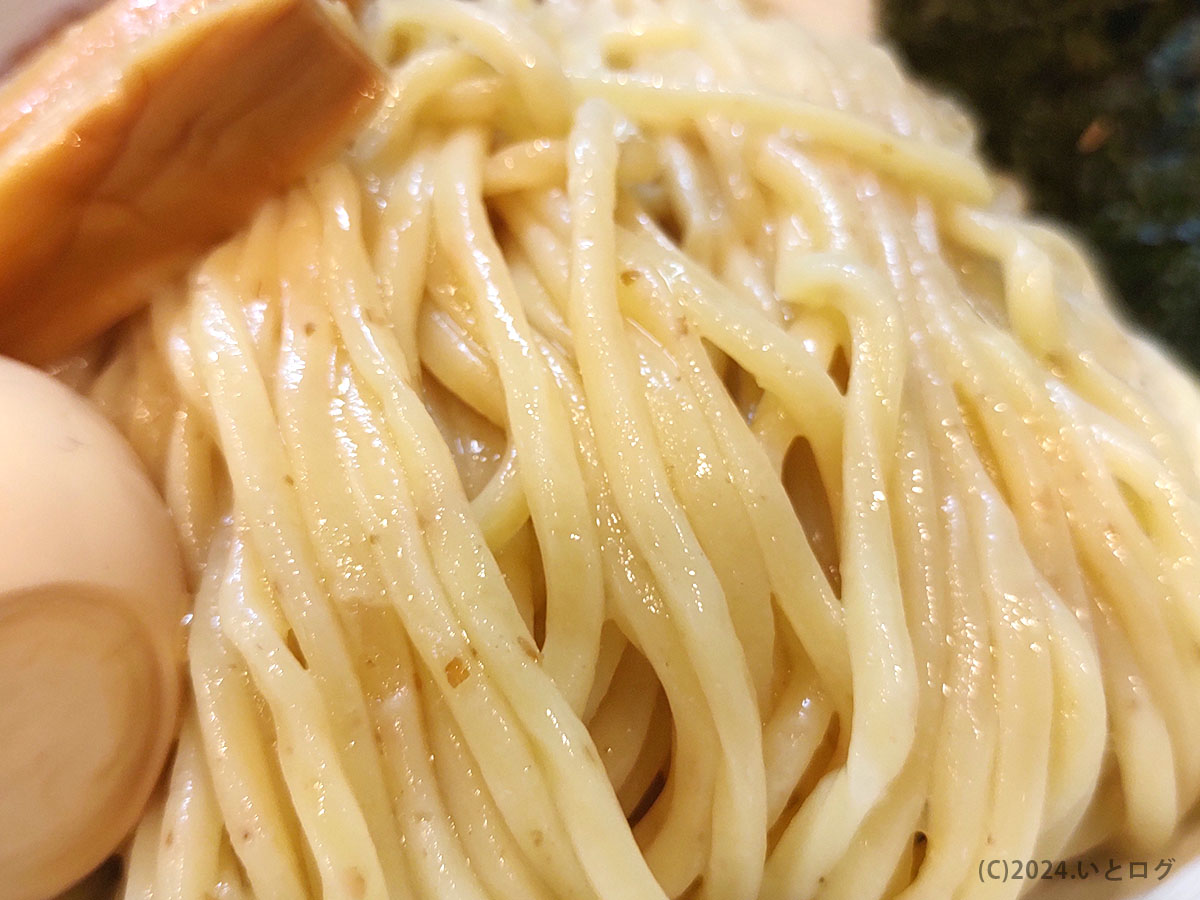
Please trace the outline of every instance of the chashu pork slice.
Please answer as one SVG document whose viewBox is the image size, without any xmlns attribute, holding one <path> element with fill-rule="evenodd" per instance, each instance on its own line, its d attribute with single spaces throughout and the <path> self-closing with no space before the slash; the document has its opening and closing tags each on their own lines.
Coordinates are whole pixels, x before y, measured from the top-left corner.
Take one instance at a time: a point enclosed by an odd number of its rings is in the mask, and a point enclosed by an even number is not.
<svg viewBox="0 0 1200 900">
<path fill-rule="evenodd" d="M 356 39 L 348 11 L 323 0 L 114 0 L 57 36 L 0 85 L 0 352 L 40 364 L 73 350 L 143 304 L 154 286 L 242 224 L 256 205 L 295 178 L 317 158 L 334 151 L 372 107 L 385 78 Z"/>
</svg>

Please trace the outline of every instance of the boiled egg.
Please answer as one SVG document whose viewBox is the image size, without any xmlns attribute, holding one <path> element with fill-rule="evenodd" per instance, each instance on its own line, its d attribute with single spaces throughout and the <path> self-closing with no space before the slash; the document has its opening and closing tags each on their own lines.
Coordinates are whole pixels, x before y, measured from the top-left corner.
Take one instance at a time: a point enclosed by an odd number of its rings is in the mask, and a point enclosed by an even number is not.
<svg viewBox="0 0 1200 900">
<path fill-rule="evenodd" d="M 0 357 L 0 874 L 0 895 L 11 900 L 43 900 L 67 887 L 110 855 L 134 825 L 154 787 L 174 737 L 180 697 L 181 625 L 188 603 L 174 528 L 158 495 L 123 438 L 85 399 L 36 369 Z"/>
</svg>

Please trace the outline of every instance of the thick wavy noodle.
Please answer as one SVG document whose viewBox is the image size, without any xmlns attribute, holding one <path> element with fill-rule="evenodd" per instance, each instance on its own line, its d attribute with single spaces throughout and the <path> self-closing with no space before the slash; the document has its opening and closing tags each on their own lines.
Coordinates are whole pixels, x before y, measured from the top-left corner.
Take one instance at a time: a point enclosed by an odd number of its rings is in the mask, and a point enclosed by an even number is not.
<svg viewBox="0 0 1200 900">
<path fill-rule="evenodd" d="M 90 389 L 155 471 L 180 529 L 197 600 L 188 640 L 192 694 L 174 767 L 129 851 L 127 899 L 694 898 L 1012 898 L 1023 883 L 979 883 L 980 858 L 1060 858 L 1105 841 L 1160 848 L 1200 793 L 1200 395 L 1190 377 L 1120 321 L 1076 245 L 1023 213 L 1014 191 L 980 165 L 964 117 L 908 81 L 884 49 L 822 37 L 723 0 L 598 0 L 553 3 L 386 0 L 368 8 L 365 37 L 395 73 L 387 105 L 347 155 L 272 204 L 122 333 Z"/>
</svg>

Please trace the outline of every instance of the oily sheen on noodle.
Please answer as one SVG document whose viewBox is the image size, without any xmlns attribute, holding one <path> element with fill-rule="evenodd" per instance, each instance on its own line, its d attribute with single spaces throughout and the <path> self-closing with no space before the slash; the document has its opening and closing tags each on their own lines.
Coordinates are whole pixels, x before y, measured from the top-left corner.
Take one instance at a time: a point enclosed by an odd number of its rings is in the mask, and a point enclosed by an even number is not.
<svg viewBox="0 0 1200 900">
<path fill-rule="evenodd" d="M 906 78 L 884 49 L 753 13 L 732 0 L 596 0 L 552 3 L 389 0 L 367 8 L 364 37 L 392 69 L 386 106 L 345 156 L 278 199 L 123 333 L 90 391 L 137 445 L 169 501 L 185 546 L 196 597 L 188 647 L 192 696 L 170 779 L 134 837 L 124 894 L 128 898 L 756 898 L 1012 898 L 1024 883 L 979 883 L 980 858 L 1063 858 L 1105 841 L 1160 848 L 1200 792 L 1199 395 L 1191 378 L 1121 322 L 1077 245 L 1023 212 L 1017 193 L 980 164 L 965 117 Z"/>
</svg>

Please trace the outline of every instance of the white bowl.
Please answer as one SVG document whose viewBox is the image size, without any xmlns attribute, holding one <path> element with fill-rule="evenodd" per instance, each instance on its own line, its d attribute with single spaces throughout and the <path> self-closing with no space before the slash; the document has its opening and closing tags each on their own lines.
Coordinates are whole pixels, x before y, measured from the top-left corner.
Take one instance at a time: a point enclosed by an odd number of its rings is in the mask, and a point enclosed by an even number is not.
<svg viewBox="0 0 1200 900">
<path fill-rule="evenodd" d="M 1161 882 L 1155 882 L 1153 873 L 1146 881 L 1129 880 L 1123 868 L 1124 881 L 1106 882 L 1102 875 L 1090 877 L 1085 881 L 1067 879 L 1044 881 L 1028 896 L 1028 900 L 1200 900 L 1200 820 L 1194 820 L 1184 829 L 1173 847 L 1152 859 L 1145 854 L 1122 857 L 1121 862 L 1147 860 L 1152 868 L 1161 856 L 1175 859 L 1171 873 Z M 0 0 L 0 68 L 7 68 L 10 61 L 53 28 L 67 21 L 73 12 L 84 11 L 99 4 L 99 0 Z M 868 18 L 867 3 L 856 0 L 848 0 L 847 5 L 854 8 L 853 15 L 844 16 L 857 22 L 860 13 Z M 815 0 L 769 0 L 775 6 L 787 5 L 815 6 Z M 1099 852 L 1084 859 L 1100 861 Z"/>
<path fill-rule="evenodd" d="M 1200 896 L 1200 820 L 1193 816 L 1183 828 L 1173 845 L 1162 852 L 1152 854 L 1148 852 L 1117 855 L 1114 860 L 1122 865 L 1122 880 L 1106 883 L 1102 872 L 1099 876 L 1093 875 L 1085 880 L 1072 879 L 1046 881 L 1028 895 L 1027 900 L 1198 900 Z M 1150 870 L 1146 880 L 1129 878 L 1128 865 L 1130 861 L 1147 862 Z M 1170 871 L 1160 883 L 1152 870 L 1162 859 L 1174 859 Z M 1083 856 L 1086 862 L 1096 861 L 1104 869 L 1108 863 L 1107 850 Z"/>
</svg>

